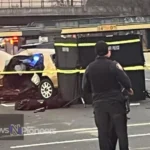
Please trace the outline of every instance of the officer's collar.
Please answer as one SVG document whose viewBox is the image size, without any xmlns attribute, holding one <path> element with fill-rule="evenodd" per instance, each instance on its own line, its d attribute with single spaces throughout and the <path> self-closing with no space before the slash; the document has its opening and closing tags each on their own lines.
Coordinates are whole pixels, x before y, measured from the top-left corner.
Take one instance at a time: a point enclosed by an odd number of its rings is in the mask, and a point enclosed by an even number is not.
<svg viewBox="0 0 150 150">
<path fill-rule="evenodd" d="M 97 56 L 96 59 L 110 59 L 108 57 L 104 56 Z"/>
</svg>

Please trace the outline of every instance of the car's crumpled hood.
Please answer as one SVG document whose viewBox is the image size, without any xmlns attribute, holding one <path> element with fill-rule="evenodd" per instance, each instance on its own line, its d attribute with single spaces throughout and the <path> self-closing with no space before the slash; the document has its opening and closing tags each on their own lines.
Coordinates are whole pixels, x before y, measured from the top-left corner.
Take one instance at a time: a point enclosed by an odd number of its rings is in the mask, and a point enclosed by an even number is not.
<svg viewBox="0 0 150 150">
<path fill-rule="evenodd" d="M 4 71 L 6 64 L 8 64 L 11 58 L 17 55 L 30 55 L 38 53 L 42 53 L 44 56 L 44 62 L 45 70 L 49 69 L 53 69 L 55 70 L 56 68 L 54 64 L 53 63 L 53 62 L 50 57 L 51 54 L 55 54 L 55 50 L 53 49 L 28 49 L 26 50 L 22 50 L 20 51 L 15 55 L 8 54 L 8 53 L 4 51 L 0 51 L 0 72 L 3 71 Z M 0 75 L 0 79 L 4 78 L 3 77 L 3 75 Z"/>
</svg>

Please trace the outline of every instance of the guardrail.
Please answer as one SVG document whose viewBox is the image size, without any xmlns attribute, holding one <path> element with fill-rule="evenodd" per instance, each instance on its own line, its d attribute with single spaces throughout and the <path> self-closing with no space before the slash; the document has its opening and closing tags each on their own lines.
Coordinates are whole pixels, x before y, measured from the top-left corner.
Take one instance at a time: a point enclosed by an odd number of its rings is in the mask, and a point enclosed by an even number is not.
<svg viewBox="0 0 150 150">
<path fill-rule="evenodd" d="M 44 20 L 32 22 L 31 22 L 27 25 L 31 27 L 33 26 L 33 28 L 36 27 L 41 27 L 48 26 L 54 28 L 59 28 L 82 27 L 94 26 L 110 24 L 122 25 L 139 24 L 143 24 L 150 23 L 150 16 L 122 16 L 124 17 L 116 16 L 111 16 L 107 17 L 90 17 L 74 19 L 69 19 L 51 20 Z M 4 30 L 6 29 L 6 30 L 11 28 L 12 29 L 18 28 L 18 26 L 12 28 L 12 26 L 9 27 L 5 26 L 7 27 L 0 27 L 1 28 Z M 22 27 L 20 28 L 26 28 L 26 26 Z"/>
<path fill-rule="evenodd" d="M 30 25 L 35 25 L 35 26 L 39 24 L 42 24 L 48 26 L 52 26 L 61 28 L 76 27 L 83 27 L 94 26 L 101 25 L 112 24 L 121 25 L 138 24 L 143 24 L 150 23 L 150 16 L 122 16 L 124 17 L 116 16 L 113 16 L 109 17 L 97 17 L 87 18 L 71 19 L 55 20 L 50 20 L 52 21 L 45 20 L 37 22 L 30 23 L 32 24 Z"/>
<path fill-rule="evenodd" d="M 0 0 L 0 8 L 41 8 L 56 7 L 80 7 L 84 5 L 86 0 L 10 0 L 12 1 L 8 0 Z"/>
<path fill-rule="evenodd" d="M 107 25 L 107 23 L 101 23 L 93 24 L 95 23 L 86 24 L 82 23 L 80 24 L 77 22 L 78 23 L 73 25 L 71 24 L 64 23 L 67 22 L 67 20 L 63 22 L 63 26 L 61 23 L 61 21 L 53 20 L 49 22 L 51 23 L 50 24 L 44 25 L 44 23 L 40 22 L 39 23 L 37 22 L 29 24 L 26 26 L 14 26 L 14 27 L 12 26 L 0 27 L 0 32 L 18 31 L 36 30 L 45 31 L 55 31 L 64 29 L 69 28 L 86 27 L 96 27 L 100 25 Z M 134 25 L 146 24 L 150 24 L 150 21 L 145 22 L 147 23 L 143 22 L 137 22 L 129 23 L 117 22 L 113 23 L 113 21 L 111 24 L 119 25 L 123 26 Z M 70 20 L 68 21 L 70 22 L 72 21 Z M 109 23 L 108 25 L 110 25 Z M 149 17 L 150 19 L 150 16 Z"/>
</svg>

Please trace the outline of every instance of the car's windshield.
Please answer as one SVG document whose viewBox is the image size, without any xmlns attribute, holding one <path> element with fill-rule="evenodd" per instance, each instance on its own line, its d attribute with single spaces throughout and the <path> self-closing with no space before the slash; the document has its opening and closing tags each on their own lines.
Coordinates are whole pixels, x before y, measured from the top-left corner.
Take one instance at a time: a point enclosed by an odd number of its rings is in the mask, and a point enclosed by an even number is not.
<svg viewBox="0 0 150 150">
<path fill-rule="evenodd" d="M 24 49 L 29 49 L 33 48 L 44 49 L 42 48 L 54 49 L 54 47 L 53 43 L 36 43 L 34 44 L 23 45 L 19 48 Z"/>
</svg>

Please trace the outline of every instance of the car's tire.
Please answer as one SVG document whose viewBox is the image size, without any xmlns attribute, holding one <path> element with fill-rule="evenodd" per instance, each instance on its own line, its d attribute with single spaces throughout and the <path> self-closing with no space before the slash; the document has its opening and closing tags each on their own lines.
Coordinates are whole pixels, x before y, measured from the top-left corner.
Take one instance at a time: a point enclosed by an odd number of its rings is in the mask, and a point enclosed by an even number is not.
<svg viewBox="0 0 150 150">
<path fill-rule="evenodd" d="M 42 99 L 46 100 L 50 98 L 54 95 L 55 90 L 52 82 L 50 79 L 42 79 L 39 86 L 39 92 Z"/>
</svg>

